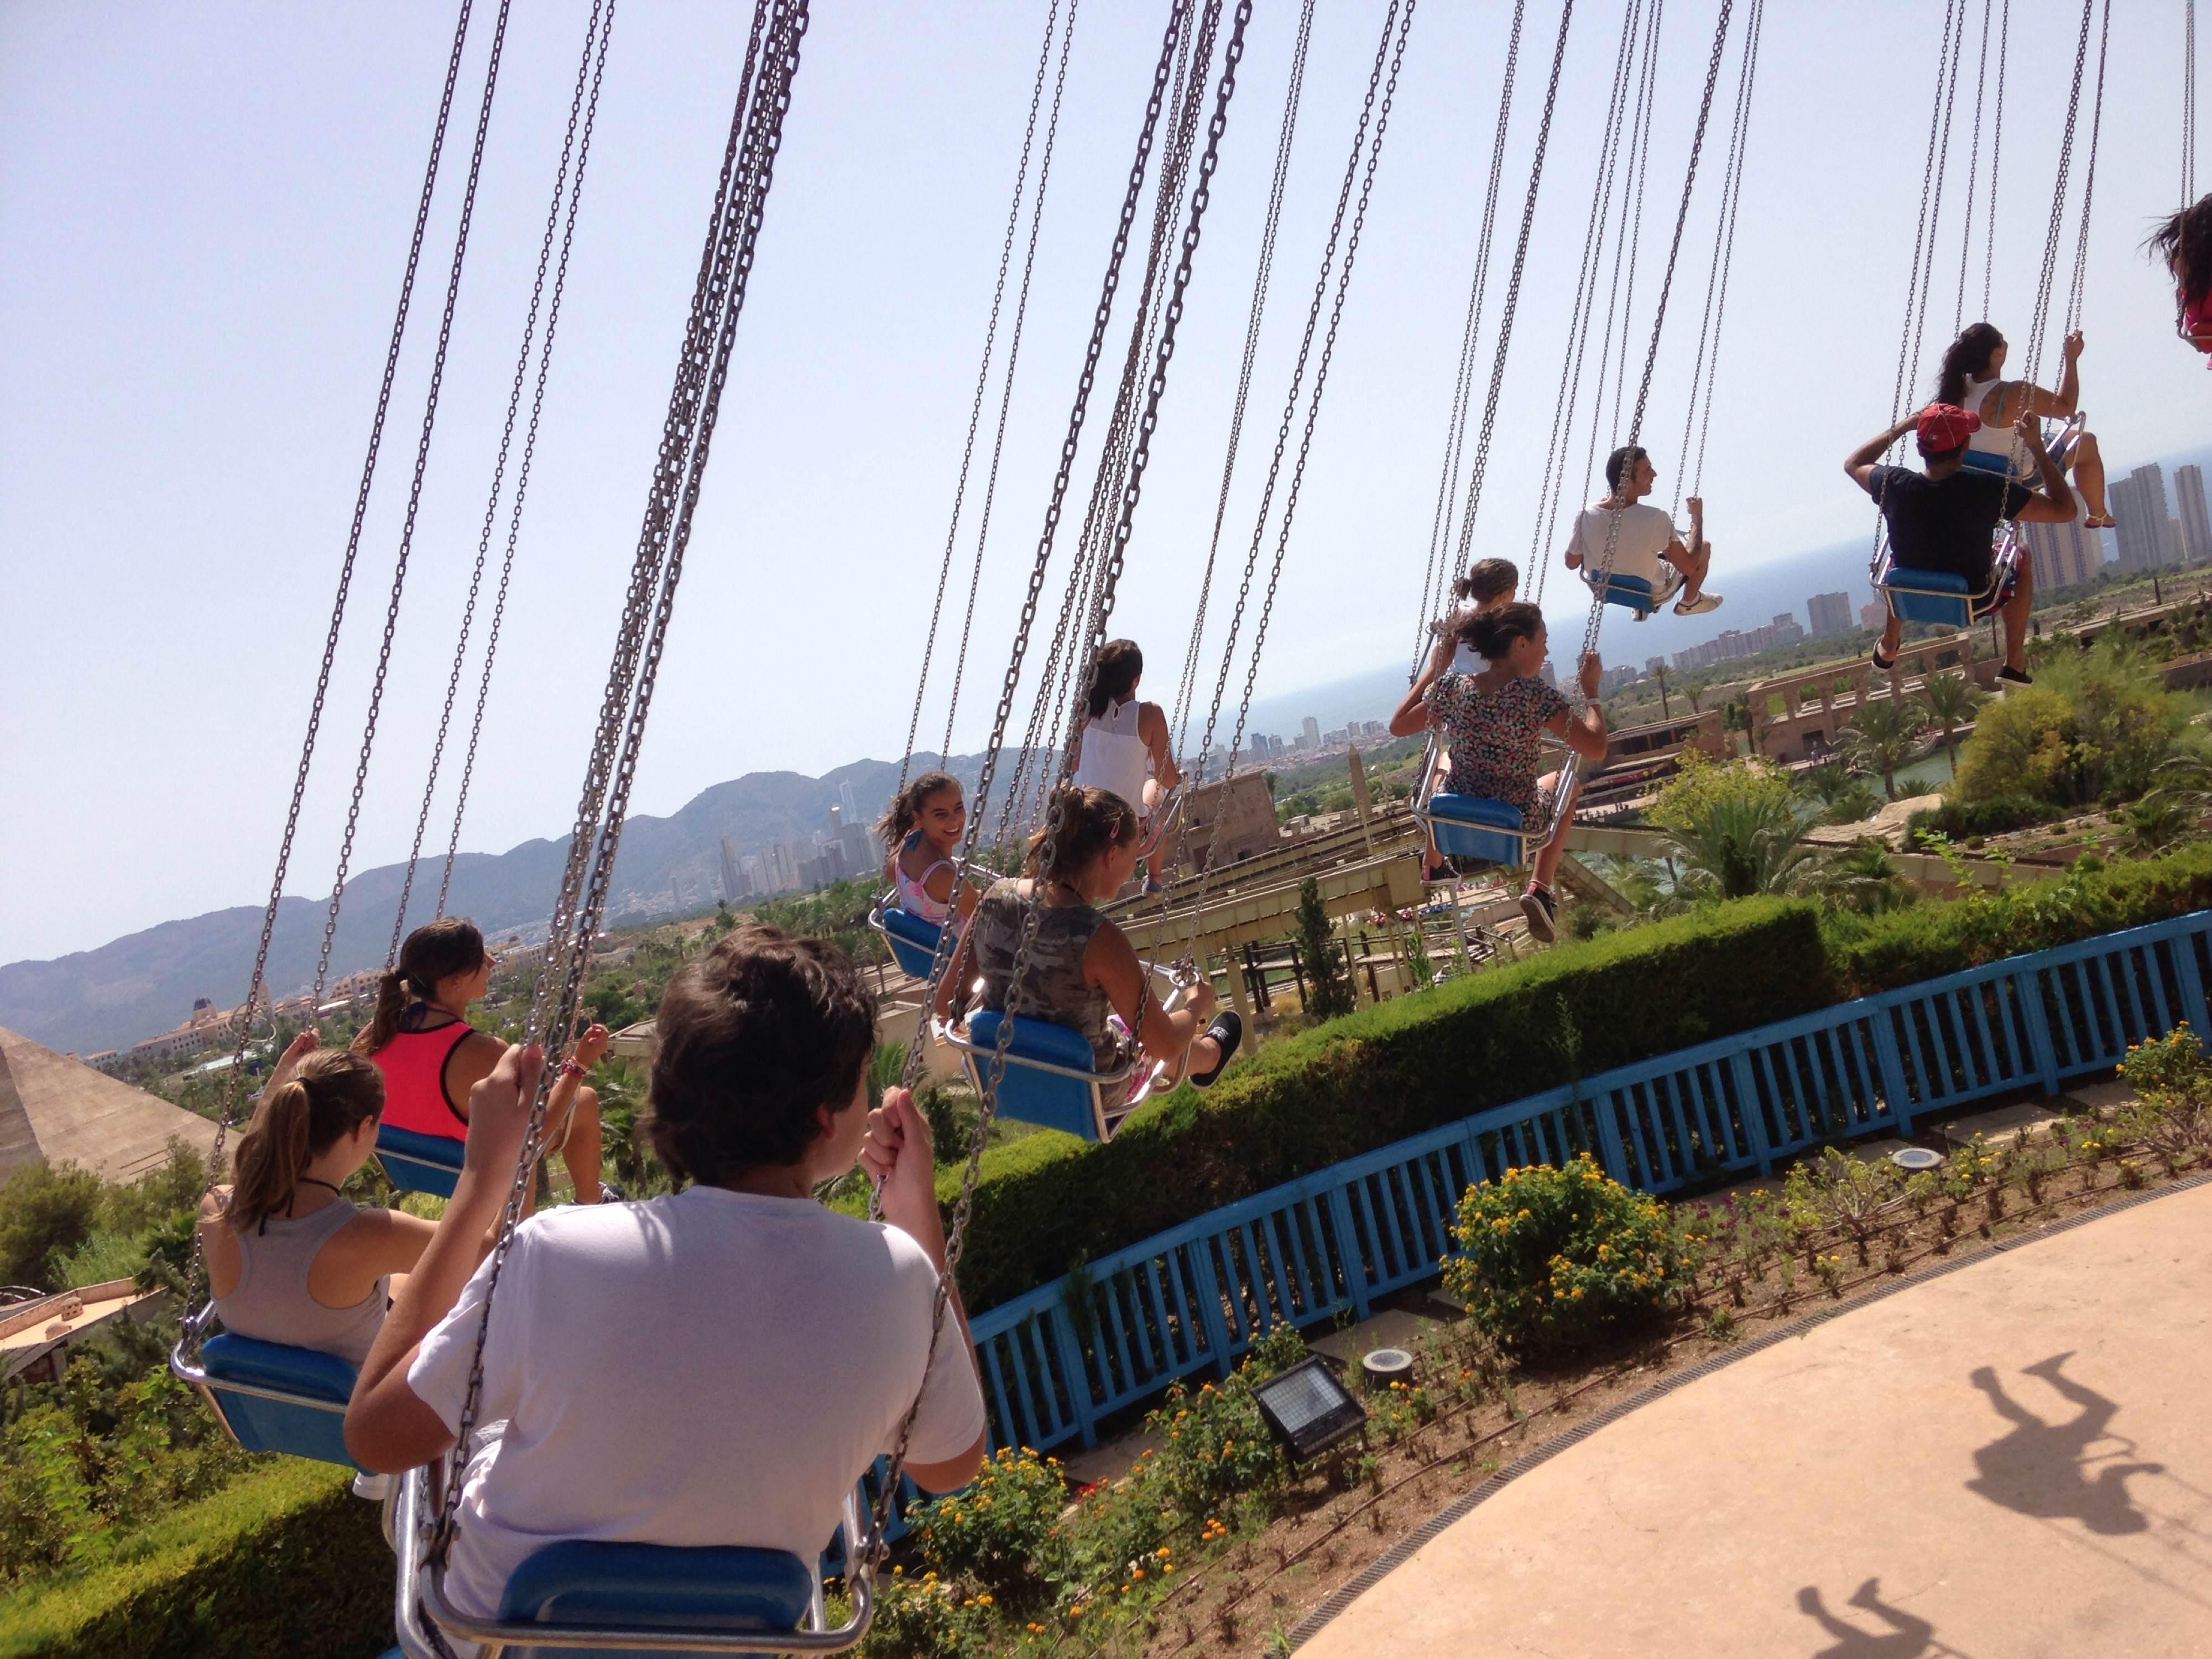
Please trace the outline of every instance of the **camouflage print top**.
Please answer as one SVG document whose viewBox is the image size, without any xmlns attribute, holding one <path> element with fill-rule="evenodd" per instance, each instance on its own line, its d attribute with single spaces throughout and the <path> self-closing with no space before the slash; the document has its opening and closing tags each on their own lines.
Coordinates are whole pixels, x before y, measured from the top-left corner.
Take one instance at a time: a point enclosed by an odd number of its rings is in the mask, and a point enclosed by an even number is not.
<svg viewBox="0 0 2212 1659">
<path fill-rule="evenodd" d="M 1091 1042 L 1097 1069 L 1103 1073 L 1120 1066 L 1124 1056 L 1120 1039 L 1109 1023 L 1111 1010 L 1106 993 L 1086 981 L 1083 963 L 1091 939 L 1108 921 L 1101 912 L 1087 903 L 1042 907 L 1025 967 L 1024 994 L 1016 1012 L 1027 1012 L 1081 1031 Z M 981 1006 L 1004 1011 L 1033 883 L 1006 878 L 994 884 L 977 905 L 971 928 L 982 986 Z"/>
</svg>

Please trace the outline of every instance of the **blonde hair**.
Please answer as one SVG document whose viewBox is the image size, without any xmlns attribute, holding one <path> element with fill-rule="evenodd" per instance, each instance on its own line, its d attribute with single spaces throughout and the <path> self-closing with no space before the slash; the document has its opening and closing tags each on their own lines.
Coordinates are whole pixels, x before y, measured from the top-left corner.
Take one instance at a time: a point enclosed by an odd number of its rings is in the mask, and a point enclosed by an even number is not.
<svg viewBox="0 0 2212 1659">
<path fill-rule="evenodd" d="M 234 1188 L 226 1215 L 234 1229 L 241 1231 L 288 1208 L 307 1163 L 356 1129 L 362 1121 L 380 1117 L 386 1098 L 382 1074 L 372 1061 L 348 1049 L 320 1049 L 309 1053 L 283 1086 L 265 1091 L 237 1146 Z"/>
</svg>

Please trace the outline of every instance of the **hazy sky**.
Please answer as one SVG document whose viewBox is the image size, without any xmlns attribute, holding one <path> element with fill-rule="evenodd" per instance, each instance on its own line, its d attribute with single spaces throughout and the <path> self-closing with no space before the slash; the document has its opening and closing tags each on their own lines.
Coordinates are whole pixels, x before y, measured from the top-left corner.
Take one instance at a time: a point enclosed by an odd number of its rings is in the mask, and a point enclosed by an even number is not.
<svg viewBox="0 0 2212 1659">
<path fill-rule="evenodd" d="M 0 664 L 0 960 L 61 954 L 157 921 L 264 896 L 357 478 L 453 16 L 451 4 L 19 3 L 0 21 L 0 558 L 7 626 Z M 936 6 L 817 4 L 634 805 L 659 812 L 739 772 L 894 757 L 903 736 L 1043 16 L 1042 3 Z M 629 0 L 618 15 L 502 655 L 464 845 L 495 851 L 568 821 L 656 445 L 743 43 L 738 6 Z M 1717 573 L 1859 532 L 1868 512 L 1836 463 L 1887 419 L 1927 126 L 1940 6 L 1771 0 L 1705 488 Z M 1289 691 L 1402 656 L 1413 636 L 1510 9 L 1427 0 L 1418 14 L 1260 688 Z M 474 548 L 586 7 L 580 0 L 515 8 L 356 866 L 404 857 Z M 1084 0 L 957 747 L 985 738 L 1164 15 L 1164 0 Z M 1297 5 L 1260 0 L 1117 615 L 1173 689 L 1211 521 Z M 2118 465 L 2203 440 L 2204 371 L 2173 337 L 2167 287 L 2135 246 L 2179 191 L 2179 5 L 2116 6 L 2087 307 L 2086 402 Z M 1622 1 L 1581 0 L 1479 536 L 1483 550 L 1525 558 Z M 1323 0 L 1316 31 L 1271 305 L 1224 556 L 1242 553 L 1382 13 L 1381 0 Z M 290 891 L 326 891 L 414 444 L 445 263 L 434 231 Z M 2017 0 L 2000 198 L 1996 319 L 2024 343 L 2078 10 L 2059 0 Z M 1715 0 L 1672 0 L 1644 249 L 1664 243 Z M 1724 133 L 1719 116 L 1647 432 L 1665 472 L 1674 463 Z M 1500 290 L 1557 10 L 1531 5 L 1492 305 Z M 475 96 L 465 80 L 435 225 L 450 235 Z M 1948 331 L 1959 250 L 1954 180 L 1936 313 Z M 482 0 L 470 65 L 480 66 L 493 9 Z"/>
</svg>

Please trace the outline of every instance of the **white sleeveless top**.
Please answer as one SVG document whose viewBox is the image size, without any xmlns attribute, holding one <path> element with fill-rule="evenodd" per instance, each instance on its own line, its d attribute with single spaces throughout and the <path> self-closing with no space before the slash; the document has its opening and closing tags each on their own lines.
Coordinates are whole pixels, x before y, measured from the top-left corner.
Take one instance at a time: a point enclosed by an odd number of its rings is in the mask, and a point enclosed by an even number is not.
<svg viewBox="0 0 2212 1659">
<path fill-rule="evenodd" d="M 927 865 L 918 878 L 908 876 L 902 862 L 905 852 L 920 842 L 920 831 L 911 832 L 892 862 L 895 888 L 900 908 L 923 921 L 940 927 L 952 916 L 958 893 L 958 868 L 952 860 L 939 859 Z M 956 875 L 952 898 L 942 902 L 929 896 L 926 885 L 939 869 L 952 869 Z"/>
<path fill-rule="evenodd" d="M 1078 764 L 1073 781 L 1076 786 L 1102 788 L 1121 798 L 1141 815 L 1145 806 L 1145 786 L 1151 774 L 1151 757 L 1139 729 L 1141 704 L 1133 696 L 1121 702 L 1110 705 L 1103 714 L 1089 720 L 1083 728 Z"/>
<path fill-rule="evenodd" d="M 1980 427 L 1967 438 L 1968 451 L 2001 458 L 2017 474 L 2025 458 L 2020 454 L 2016 430 L 2010 425 L 1993 426 L 1985 418 Z M 1980 418 L 1984 400 L 2001 382 L 1995 379 L 1967 382 L 1960 407 Z"/>
</svg>

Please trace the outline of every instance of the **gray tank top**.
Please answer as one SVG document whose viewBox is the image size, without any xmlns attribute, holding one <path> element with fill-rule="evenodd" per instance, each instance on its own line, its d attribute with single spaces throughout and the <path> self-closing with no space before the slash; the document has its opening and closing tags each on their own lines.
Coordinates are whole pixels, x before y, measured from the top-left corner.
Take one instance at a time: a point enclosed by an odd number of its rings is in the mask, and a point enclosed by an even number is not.
<svg viewBox="0 0 2212 1659">
<path fill-rule="evenodd" d="M 242 1257 L 240 1281 L 229 1295 L 215 1298 L 215 1310 L 225 1328 L 239 1335 L 331 1353 L 357 1367 L 363 1362 L 389 1308 L 388 1279 L 380 1279 L 362 1302 L 346 1309 L 331 1309 L 316 1301 L 308 1289 L 308 1273 L 317 1251 L 357 1212 L 356 1205 L 341 1198 L 299 1218 L 275 1215 L 235 1233 Z"/>
<path fill-rule="evenodd" d="M 1091 1042 L 1097 1068 L 1103 1073 L 1120 1065 L 1122 1055 L 1119 1039 L 1109 1023 L 1111 1006 L 1104 992 L 1085 981 L 1083 962 L 1088 944 L 1108 919 L 1088 903 L 1042 908 L 1025 968 L 1023 1010 L 1081 1031 Z M 982 984 L 981 1006 L 993 1010 L 1005 1010 L 1032 883 L 1007 878 L 994 884 L 979 902 L 971 927 Z"/>
</svg>

